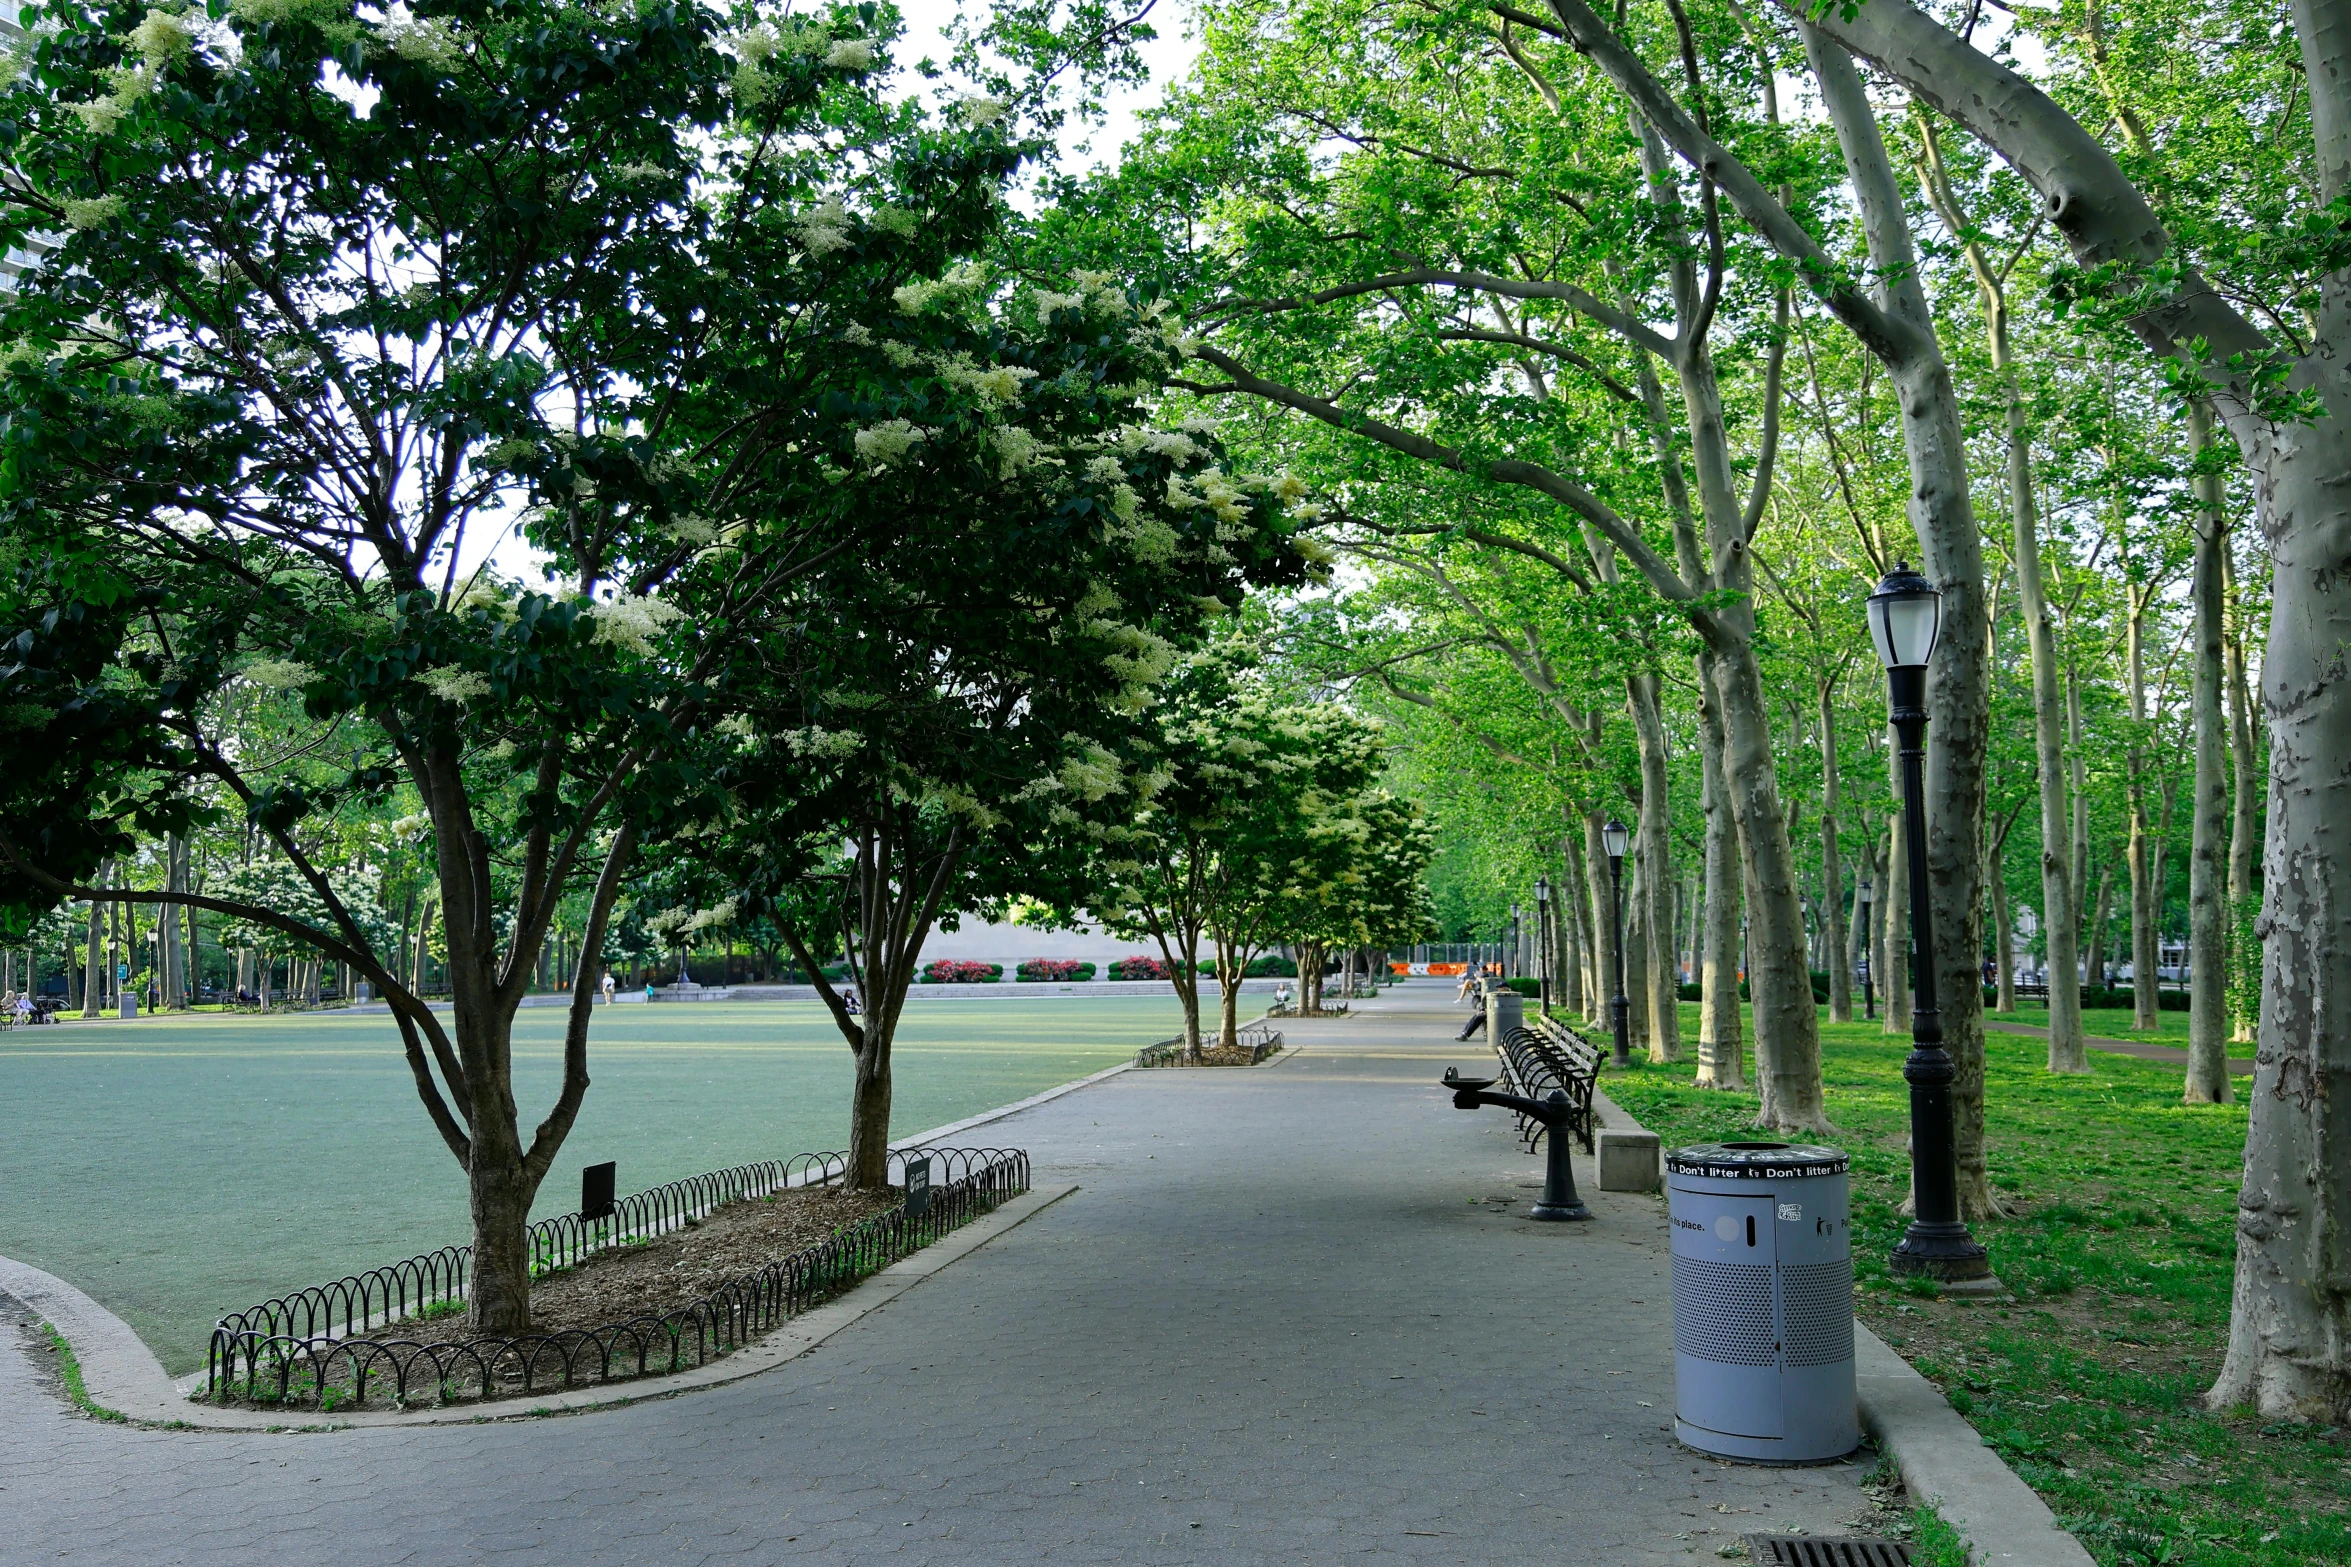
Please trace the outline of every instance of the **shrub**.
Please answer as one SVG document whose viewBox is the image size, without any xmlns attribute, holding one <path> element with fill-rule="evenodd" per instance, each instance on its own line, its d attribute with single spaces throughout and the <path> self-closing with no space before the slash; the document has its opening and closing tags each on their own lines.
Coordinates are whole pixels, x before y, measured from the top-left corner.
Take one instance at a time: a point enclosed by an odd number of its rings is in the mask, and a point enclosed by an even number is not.
<svg viewBox="0 0 2351 1567">
<path fill-rule="evenodd" d="M 1016 973 L 1018 982 L 1083 982 L 1092 980 L 1097 968 L 1093 963 L 1075 960 L 1031 959 L 1019 964 Z"/>
<path fill-rule="evenodd" d="M 1114 961 L 1109 968 L 1108 977 L 1113 980 L 1164 980 L 1170 977 L 1166 966 L 1161 959 L 1140 955 Z"/>
<path fill-rule="evenodd" d="M 920 982 L 927 984 L 966 983 L 989 983 L 999 981 L 1003 971 L 1001 965 L 941 959 L 924 966 Z"/>
<path fill-rule="evenodd" d="M 1298 977 L 1298 968 L 1295 960 L 1276 954 L 1266 954 L 1253 959 L 1244 970 L 1244 977 Z"/>
</svg>

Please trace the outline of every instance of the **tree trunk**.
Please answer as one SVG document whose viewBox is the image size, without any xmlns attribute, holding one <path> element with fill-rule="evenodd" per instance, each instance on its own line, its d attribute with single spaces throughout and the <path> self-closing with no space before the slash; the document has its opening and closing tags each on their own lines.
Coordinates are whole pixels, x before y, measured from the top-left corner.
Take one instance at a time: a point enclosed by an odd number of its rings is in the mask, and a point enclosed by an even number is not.
<svg viewBox="0 0 2351 1567">
<path fill-rule="evenodd" d="M 2112 912 L 2112 866 L 2100 867 L 2091 933 L 2091 987 L 2103 990 L 2109 989 L 2110 927 Z"/>
<path fill-rule="evenodd" d="M 2221 554 L 2225 596 L 2230 615 L 2226 630 L 2226 677 L 2230 708 L 2229 738 L 2233 773 L 2233 795 L 2228 867 L 2229 926 L 2231 991 L 2231 1043 L 2253 1042 L 2258 1011 L 2259 971 L 2258 943 L 2250 932 L 2258 915 L 2253 873 L 2258 833 L 2258 778 L 2252 709 L 2247 680 L 2243 616 L 2235 585 L 2232 551 L 2224 547 Z"/>
<path fill-rule="evenodd" d="M 1642 973 L 1643 1003 L 1639 1010 L 1644 1026 L 1635 1039 L 1643 1039 L 1651 1062 L 1668 1063 L 1681 1060 L 1681 1041 L 1673 946 L 1673 904 L 1679 876 L 1674 867 L 1668 793 L 1669 768 L 1665 730 L 1660 707 L 1660 681 L 1654 674 L 1628 678 L 1629 705 L 1634 719 L 1642 784 L 1639 808 L 1639 849 L 1641 904 L 1646 942 L 1636 953 Z"/>
<path fill-rule="evenodd" d="M 1649 906 L 1646 870 L 1635 856 L 1627 858 L 1625 887 L 1626 927 L 1624 939 L 1625 991 L 1628 1003 L 1628 1035 L 1635 1050 L 1645 1050 L 1652 1033 L 1650 972 L 1653 944 L 1649 927 Z"/>
<path fill-rule="evenodd" d="M 1824 968 L 1828 971 L 1829 1022 L 1849 1024 L 1854 1019 L 1850 967 L 1843 960 L 1846 926 L 1838 825 L 1840 807 L 1833 682 L 1824 678 L 1818 682 L 1818 729 L 1823 771 L 1822 785 L 1821 846 Z"/>
<path fill-rule="evenodd" d="M 1227 1049 L 1237 1048 L 1238 1004 L 1245 958 L 1241 951 L 1218 940 L 1215 947 L 1220 1006 L 1218 1037 L 1219 1047 Z"/>
<path fill-rule="evenodd" d="M 1872 293 L 1886 318 L 1907 325 L 1907 333 L 1866 344 L 1886 367 L 1898 395 L 1909 478 L 1906 508 L 1922 550 L 1924 570 L 1942 594 L 1940 626 L 1927 688 L 1929 727 L 1925 762 L 1928 880 L 1937 950 L 1918 953 L 1918 961 L 1935 965 L 1943 1044 L 1957 1071 L 1951 1086 L 1957 1177 L 1963 1215 L 1976 1219 L 1994 1208 L 1984 1158 L 1984 1040 L 1981 977 L 1981 833 L 1990 732 L 1990 646 L 1979 527 L 1972 509 L 1966 446 L 1958 400 L 1919 274 L 1905 205 L 1862 82 L 1849 56 L 1817 29 L 1799 27 L 1837 135 L 1861 213 L 1873 271 Z"/>
<path fill-rule="evenodd" d="M 2069 661 L 2066 683 L 2069 772 L 2072 812 L 2072 857 L 2074 876 L 2074 905 L 2078 918 L 2088 921 L 2090 914 L 2089 884 L 2090 830 L 2086 769 L 2086 743 L 2079 667 Z M 2103 986 L 2103 962 L 2101 953 L 2094 974 L 2085 966 L 2085 978 Z M 2103 915 L 2098 924 L 2102 931 Z"/>
<path fill-rule="evenodd" d="M 2233 1095 L 2227 1064 L 2227 901 L 2223 841 L 2227 825 L 2229 784 L 2223 704 L 2223 558 L 2228 546 L 2219 475 L 2199 472 L 2194 481 L 2199 502 L 2192 592 L 2195 644 L 2193 695 L 2195 761 L 2189 901 L 2190 1007 L 2188 1061 L 2182 1098 L 2189 1103 L 2228 1103 Z M 2209 411 L 2202 399 L 2191 399 L 2189 410 L 2191 445 L 2200 453 L 2212 443 Z"/>
<path fill-rule="evenodd" d="M 1994 933 L 1995 1009 L 2010 1015 L 2016 1011 L 2013 928 L 2005 881 L 2004 844 L 1995 844 L 1986 857 L 1986 874 L 1990 892 Z"/>
<path fill-rule="evenodd" d="M 2130 937 L 2133 970 L 2134 1030 L 2154 1030 L 2157 1026 L 2157 968 L 2156 893 L 2151 861 L 2152 850 L 2147 801 L 2147 758 L 2144 738 L 2147 721 L 2144 652 L 2144 621 L 2153 593 L 2131 589 L 2131 609 L 2126 621 L 2127 687 L 2132 734 L 2126 757 L 2129 838 L 2125 855 L 2129 873 Z"/>
<path fill-rule="evenodd" d="M 2227 1358 L 2207 1401 L 2218 1410 L 2249 1404 L 2262 1416 L 2339 1423 L 2351 1418 L 2351 1146 L 2351 1006 L 2351 877 L 2344 865 L 2344 834 L 2351 821 L 2351 677 L 2343 653 L 2351 634 L 2351 517 L 2339 481 L 2351 464 L 2351 434 L 2338 418 L 2282 435 L 2265 484 L 2263 524 L 2275 563 L 2270 636 L 2261 677 L 2270 730 L 2271 775 L 2262 883 L 2263 986 L 2239 1217 L 2235 1300 Z M 2314 103 L 2329 102 L 2337 141 L 2344 135 L 2342 84 L 2351 32 L 2331 24 L 2311 79 Z M 2348 291 L 2339 276 L 2323 286 L 2322 324 L 2330 341 L 2342 342 Z M 2324 161 L 2333 197 L 2340 188 L 2343 147 L 2329 144 Z M 2323 388 L 2330 408 L 2351 407 L 2338 367 Z M 2295 5 L 2307 56 L 2314 50 L 2312 6 Z M 2317 64 L 2330 76 L 2321 99 Z"/>
<path fill-rule="evenodd" d="M 102 1014 L 109 985 L 106 964 L 105 941 L 107 906 L 94 902 L 89 907 L 85 972 L 83 1017 L 94 1018 Z M 102 862 L 94 885 L 104 887 L 111 879 L 115 861 L 109 859 Z"/>
<path fill-rule="evenodd" d="M 1699 1044 L 1696 1086 L 1740 1091 L 1747 1087 L 1743 1064 L 1742 1021 L 1737 977 L 1742 870 L 1735 825 L 1722 774 L 1722 726 L 1711 668 L 1712 654 L 1700 654 L 1699 706 L 1701 726 L 1702 811 L 1704 822 L 1704 877 Z"/>
</svg>

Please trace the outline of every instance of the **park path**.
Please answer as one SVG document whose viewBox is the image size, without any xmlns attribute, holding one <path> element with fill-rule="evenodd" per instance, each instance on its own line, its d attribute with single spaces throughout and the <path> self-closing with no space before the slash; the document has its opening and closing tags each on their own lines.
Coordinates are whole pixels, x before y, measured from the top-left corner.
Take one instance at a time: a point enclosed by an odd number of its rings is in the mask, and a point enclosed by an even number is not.
<svg viewBox="0 0 2351 1567">
<path fill-rule="evenodd" d="M 1129 1072 L 957 1138 L 1031 1148 L 1040 1185 L 1076 1181 L 1081 1189 L 787 1365 L 735 1385 L 590 1415 L 443 1428 L 258 1435 L 126 1430 L 68 1415 L 23 1355 L 0 1353 L 0 1562 L 31 1564 L 559 1563 L 566 1567 L 684 1563 L 1320 1563 L 1370 1556 L 1429 1562 L 1624 1567 L 1705 1560 L 1746 1530 L 1830 1532 L 1866 1509 L 1857 1462 L 1797 1471 L 1725 1466 L 1672 1442 L 1671 1328 L 1662 1205 L 1655 1197 L 1587 1192 L 1595 1223 L 1538 1225 L 1521 1218 L 1539 1175 L 1501 1112 L 1457 1113 L 1433 1082 L 1445 1065 L 1491 1059 L 1449 1037 L 1464 1014 L 1432 983 L 1395 990 L 1354 1019 L 1291 1025 L 1298 1052 L 1259 1069 Z"/>
</svg>

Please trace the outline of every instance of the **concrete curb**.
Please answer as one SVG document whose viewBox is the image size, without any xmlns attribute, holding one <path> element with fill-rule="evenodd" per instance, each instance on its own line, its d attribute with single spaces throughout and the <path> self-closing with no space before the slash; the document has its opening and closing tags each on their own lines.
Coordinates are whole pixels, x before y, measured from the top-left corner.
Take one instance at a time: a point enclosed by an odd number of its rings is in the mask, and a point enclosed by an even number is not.
<svg viewBox="0 0 2351 1567">
<path fill-rule="evenodd" d="M 72 1286 L 27 1265 L 0 1258 L 0 1287 L 49 1322 L 67 1341 L 81 1367 L 85 1391 L 93 1404 L 138 1424 L 211 1431 L 313 1432 L 380 1427 L 459 1426 L 615 1408 L 742 1380 L 808 1353 L 827 1339 L 1078 1189 L 1073 1183 L 1036 1188 L 856 1285 L 841 1296 L 782 1324 L 753 1344 L 723 1358 L 673 1375 L 441 1409 L 302 1417 L 194 1404 L 167 1376 L 149 1348 L 119 1318 Z"/>
<path fill-rule="evenodd" d="M 1913 1499 L 1931 1506 L 1967 1541 L 1973 1567 L 2094 1567 L 2093 1559 L 2077 1539 L 2059 1527 L 2049 1507 L 1992 1450 L 1931 1384 L 1862 1323 L 1855 1322 L 1857 1389 L 1863 1425 L 1896 1464 Z"/>
</svg>

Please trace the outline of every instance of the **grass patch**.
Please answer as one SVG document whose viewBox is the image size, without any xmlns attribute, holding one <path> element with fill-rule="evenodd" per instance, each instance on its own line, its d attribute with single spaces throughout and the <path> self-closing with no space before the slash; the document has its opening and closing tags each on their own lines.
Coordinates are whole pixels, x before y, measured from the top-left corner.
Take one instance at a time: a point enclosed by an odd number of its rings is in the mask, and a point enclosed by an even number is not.
<svg viewBox="0 0 2351 1567">
<path fill-rule="evenodd" d="M 2134 1013 L 2128 1008 L 2083 1010 L 2084 1032 L 2092 1037 L 2159 1042 L 2186 1048 L 2188 1041 L 2189 1016 L 2186 1012 L 2158 1011 L 2156 1028 L 2144 1031 L 2133 1027 Z M 2049 1017 L 2045 1005 L 2025 1000 L 2014 1012 L 1986 1012 L 1991 1021 L 2020 1023 L 2046 1029 Z M 2249 1043 L 2230 1046 L 2231 1055 L 2248 1056 L 2252 1053 Z"/>
<path fill-rule="evenodd" d="M 2195 1402 L 2216 1375 L 2225 1345 L 2233 1273 L 2235 1205 L 2246 1120 L 2243 1106 L 2183 1106 L 2180 1067 L 2093 1052 L 2087 1077 L 2051 1077 L 2040 1040 L 1991 1034 L 1987 1046 L 1988 1157 L 1993 1185 L 2015 1215 L 1978 1228 L 2000 1277 L 2018 1293 L 2015 1305 L 1955 1305 L 1891 1280 L 1884 1259 L 1902 1232 L 1895 1209 L 1907 1193 L 1907 1093 L 1899 1068 L 1908 1045 L 1870 1025 L 1822 1026 L 1827 1110 L 1853 1160 L 1852 1204 L 1859 1315 L 1935 1384 L 2101 1562 L 2118 1567 L 2314 1567 L 2351 1560 L 2351 1441 L 2344 1432 L 2209 1414 Z M 1754 1100 L 1689 1087 L 1690 1067 L 1637 1065 L 1602 1086 L 1672 1146 L 1748 1134 Z M 1695 1008 L 1685 1008 L 1685 1038 L 1695 1041 Z"/>
<path fill-rule="evenodd" d="M 39 1324 L 39 1330 L 48 1340 L 51 1352 L 57 1357 L 57 1366 L 62 1384 L 70 1401 L 90 1417 L 111 1423 L 127 1423 L 127 1416 L 97 1404 L 88 1393 L 78 1361 L 68 1341 L 49 1323 L 44 1321 Z"/>
</svg>

